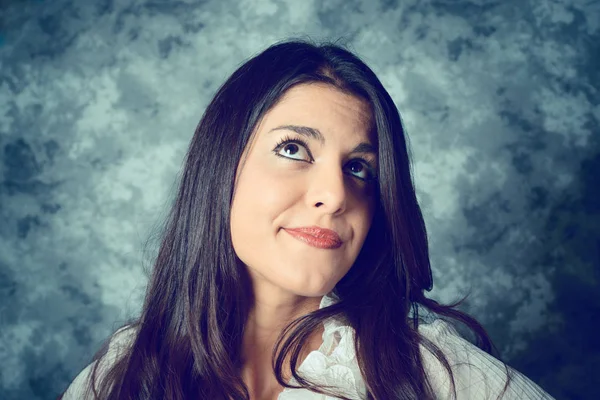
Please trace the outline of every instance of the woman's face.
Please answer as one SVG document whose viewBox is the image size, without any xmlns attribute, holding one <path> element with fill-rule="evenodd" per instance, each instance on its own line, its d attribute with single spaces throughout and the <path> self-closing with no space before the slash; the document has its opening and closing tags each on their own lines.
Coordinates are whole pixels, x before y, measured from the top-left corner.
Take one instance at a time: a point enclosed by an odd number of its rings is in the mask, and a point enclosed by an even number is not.
<svg viewBox="0 0 600 400">
<path fill-rule="evenodd" d="M 307 297 L 316 297 L 326 295 L 350 269 L 358 255 L 371 225 L 374 209 L 375 182 L 368 181 L 375 173 L 377 166 L 375 138 L 369 136 L 371 113 L 368 103 L 325 84 L 302 84 L 289 89 L 278 103 L 266 113 L 258 125 L 237 169 L 235 190 L 231 212 L 231 231 L 233 245 L 237 255 L 248 268 L 256 288 L 274 294 L 284 292 Z M 315 247 L 297 238 L 286 229 L 313 226 L 333 230 L 340 236 L 341 246 L 334 248 Z M 298 141 L 283 142 L 287 139 Z"/>
</svg>

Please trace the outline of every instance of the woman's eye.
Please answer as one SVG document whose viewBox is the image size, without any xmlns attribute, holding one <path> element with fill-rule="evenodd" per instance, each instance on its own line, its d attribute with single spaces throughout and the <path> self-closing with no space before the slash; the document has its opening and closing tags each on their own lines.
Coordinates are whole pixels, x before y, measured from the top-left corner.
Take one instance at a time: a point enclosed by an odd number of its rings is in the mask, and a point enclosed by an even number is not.
<svg viewBox="0 0 600 400">
<path fill-rule="evenodd" d="M 368 180 L 370 177 L 370 172 L 368 169 L 362 162 L 358 161 L 353 161 L 349 164 L 349 168 L 353 174 L 363 174 L 361 175 L 354 175 L 363 180 Z"/>
<path fill-rule="evenodd" d="M 299 150 L 304 149 L 304 152 L 307 153 L 303 146 L 299 145 L 295 143 L 288 143 L 281 147 L 281 150 L 277 153 L 286 156 L 284 157 L 294 158 L 290 156 L 298 155 L 297 154 L 301 151 Z M 306 160 L 306 157 L 302 158 Z M 295 158 L 293 159 L 297 159 L 299 158 Z"/>
<path fill-rule="evenodd" d="M 307 145 L 300 141 L 300 139 L 291 139 L 287 138 L 275 147 L 274 152 L 277 156 L 284 158 L 312 163 L 312 156 L 307 148 Z M 360 159 L 356 159 L 347 164 L 346 168 L 349 169 L 353 176 L 363 181 L 370 181 L 376 178 L 373 170 L 370 166 L 367 161 Z M 302 153 L 302 152 L 304 152 L 304 157 Z"/>
</svg>

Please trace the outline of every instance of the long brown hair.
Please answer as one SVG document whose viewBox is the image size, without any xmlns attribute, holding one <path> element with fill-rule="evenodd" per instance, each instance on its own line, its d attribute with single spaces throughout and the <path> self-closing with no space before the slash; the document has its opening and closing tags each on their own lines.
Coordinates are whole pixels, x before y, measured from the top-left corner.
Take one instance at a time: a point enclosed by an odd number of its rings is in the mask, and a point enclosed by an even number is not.
<svg viewBox="0 0 600 400">
<path fill-rule="evenodd" d="M 241 65 L 218 90 L 196 128 L 187 153 L 177 192 L 159 235 L 160 245 L 153 266 L 140 317 L 128 323 L 135 332 L 131 344 L 99 380 L 96 367 L 88 389 L 99 399 L 250 399 L 240 373 L 240 352 L 244 327 L 253 299 L 249 276 L 234 251 L 230 235 L 230 211 L 236 167 L 254 129 L 263 115 L 294 85 L 311 82 L 326 83 L 367 101 L 373 112 L 378 151 L 377 209 L 368 236 L 352 268 L 338 283 L 333 291 L 340 301 L 297 319 L 280 336 L 273 354 L 276 378 L 281 385 L 291 387 L 282 379 L 282 365 L 290 350 L 293 375 L 302 386 L 314 391 L 346 399 L 333 390 L 313 385 L 295 373 L 298 357 L 307 338 L 327 317 L 341 318 L 355 330 L 357 359 L 368 389 L 368 399 L 434 399 L 419 349 L 421 344 L 437 357 L 452 378 L 452 390 L 456 394 L 450 365 L 441 350 L 418 332 L 420 307 L 445 319 L 461 322 L 476 334 L 476 345 L 488 353 L 497 352 L 484 328 L 471 316 L 456 309 L 466 297 L 454 304 L 444 305 L 424 296 L 433 286 L 426 229 L 414 188 L 407 140 L 400 115 L 392 99 L 372 70 L 356 55 L 336 43 L 316 44 L 305 38 L 276 43 Z M 106 346 L 94 356 L 94 362 L 103 356 Z"/>
</svg>

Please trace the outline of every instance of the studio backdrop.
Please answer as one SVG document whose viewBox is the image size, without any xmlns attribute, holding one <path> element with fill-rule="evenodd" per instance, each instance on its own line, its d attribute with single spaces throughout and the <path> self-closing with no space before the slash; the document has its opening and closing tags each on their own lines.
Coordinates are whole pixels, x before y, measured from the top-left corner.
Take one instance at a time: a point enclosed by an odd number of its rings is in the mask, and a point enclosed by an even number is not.
<svg viewBox="0 0 600 400">
<path fill-rule="evenodd" d="M 207 104 L 219 86 L 241 63 L 277 41 L 293 37 L 338 41 L 362 57 L 372 67 L 397 104 L 409 138 L 417 193 L 428 229 L 435 287 L 429 296 L 447 303 L 471 293 L 463 308 L 483 323 L 505 360 L 558 399 L 597 399 L 600 356 L 597 322 L 600 312 L 600 95 L 600 2 L 577 0 L 361 0 L 298 1 L 244 0 L 89 0 L 0 0 L 0 399 L 54 399 L 88 363 L 100 344 L 124 321 L 139 311 L 155 246 L 151 236 L 164 218 L 190 139 Z"/>
</svg>

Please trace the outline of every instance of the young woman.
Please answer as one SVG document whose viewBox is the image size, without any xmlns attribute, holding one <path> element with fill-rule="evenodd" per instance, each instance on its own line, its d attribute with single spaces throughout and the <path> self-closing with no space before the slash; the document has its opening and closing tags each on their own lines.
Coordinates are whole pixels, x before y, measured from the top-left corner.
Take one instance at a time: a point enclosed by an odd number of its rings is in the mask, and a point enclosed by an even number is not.
<svg viewBox="0 0 600 400">
<path fill-rule="evenodd" d="M 304 40 L 277 43 L 239 67 L 213 97 L 192 138 L 176 198 L 162 232 L 161 242 L 140 318 L 118 330 L 70 386 L 62 399 L 372 399 L 552 399 L 540 387 L 490 354 L 493 346 L 484 328 L 472 317 L 455 309 L 461 302 L 444 306 L 424 296 L 433 286 L 426 230 L 413 185 L 404 129 L 393 101 L 371 69 L 350 52 L 334 44 L 316 45 Z M 450 321 L 460 321 L 477 334 L 477 347 L 460 336 Z M 419 313 L 419 306 L 440 317 L 428 324 Z"/>
</svg>

